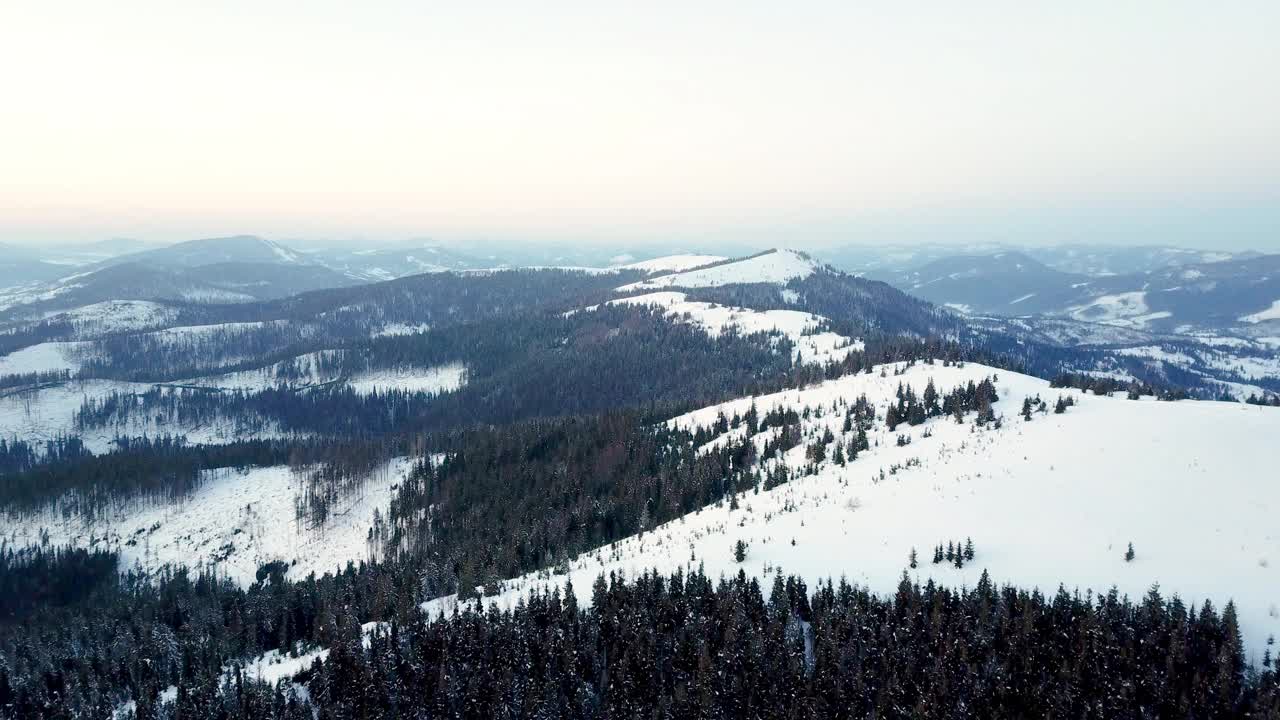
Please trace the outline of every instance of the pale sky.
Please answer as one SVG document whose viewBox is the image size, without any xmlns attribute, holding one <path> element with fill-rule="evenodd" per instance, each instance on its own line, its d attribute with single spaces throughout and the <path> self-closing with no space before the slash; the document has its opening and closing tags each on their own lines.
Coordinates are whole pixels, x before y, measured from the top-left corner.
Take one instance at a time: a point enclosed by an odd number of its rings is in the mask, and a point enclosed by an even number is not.
<svg viewBox="0 0 1280 720">
<path fill-rule="evenodd" d="M 372 242 L 418 236 L 612 242 L 703 238 L 825 242 L 927 240 L 1118 241 L 1280 249 L 1280 7 L 1276 0 L 1004 2 L 436 2 L 74 2 L 6 0 L 0 14 L 0 241 L 93 240 L 117 235 L 168 241 L 243 232 L 279 237 L 362 237 Z"/>
</svg>

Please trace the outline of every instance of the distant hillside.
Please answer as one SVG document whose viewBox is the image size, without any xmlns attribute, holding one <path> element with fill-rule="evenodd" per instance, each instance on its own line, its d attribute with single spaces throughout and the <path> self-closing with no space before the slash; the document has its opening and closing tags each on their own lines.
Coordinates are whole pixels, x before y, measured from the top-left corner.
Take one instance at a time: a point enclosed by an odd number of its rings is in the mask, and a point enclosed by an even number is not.
<svg viewBox="0 0 1280 720">
<path fill-rule="evenodd" d="M 192 240 L 165 247 L 122 255 L 106 260 L 106 264 L 134 263 L 164 268 L 187 268 L 226 263 L 286 265 L 305 265 L 316 264 L 304 255 L 277 242 L 250 235 Z"/>
</svg>

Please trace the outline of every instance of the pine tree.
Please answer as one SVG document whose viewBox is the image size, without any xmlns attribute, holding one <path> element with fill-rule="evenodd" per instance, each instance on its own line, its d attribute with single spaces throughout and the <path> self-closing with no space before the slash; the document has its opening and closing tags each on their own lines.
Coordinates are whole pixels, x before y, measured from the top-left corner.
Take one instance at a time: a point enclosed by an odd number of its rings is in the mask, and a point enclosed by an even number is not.
<svg viewBox="0 0 1280 720">
<path fill-rule="evenodd" d="M 1127 550 L 1124 556 L 1125 562 L 1132 562 L 1136 557 L 1134 549 L 1132 542 L 1129 542 Z"/>
<path fill-rule="evenodd" d="M 912 569 L 916 569 L 918 565 L 917 560 L 917 554 L 916 550 L 913 546 L 910 551 L 909 558 L 909 567 Z"/>
<path fill-rule="evenodd" d="M 942 410 L 938 403 L 938 394 L 933 379 L 929 378 L 922 397 L 924 409 L 929 417 L 933 417 L 941 414 Z"/>
<path fill-rule="evenodd" d="M 945 559 L 949 562 L 954 561 L 955 557 L 955 548 L 953 542 L 949 541 L 946 548 Z"/>
<path fill-rule="evenodd" d="M 735 562 L 740 563 L 744 562 L 746 557 L 748 546 L 742 539 L 738 539 L 734 545 L 732 551 Z"/>
<path fill-rule="evenodd" d="M 971 538 L 967 538 L 964 550 L 964 556 L 965 560 L 970 561 L 974 559 L 974 546 Z"/>
</svg>

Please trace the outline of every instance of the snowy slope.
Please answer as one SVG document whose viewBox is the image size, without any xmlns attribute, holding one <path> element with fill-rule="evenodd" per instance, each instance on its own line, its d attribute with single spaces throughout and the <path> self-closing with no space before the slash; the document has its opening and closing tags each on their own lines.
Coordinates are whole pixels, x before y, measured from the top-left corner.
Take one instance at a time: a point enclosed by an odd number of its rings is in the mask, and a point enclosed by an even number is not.
<svg viewBox="0 0 1280 720">
<path fill-rule="evenodd" d="M 0 357 L 0 376 L 66 370 L 77 372 L 81 368 L 83 355 L 89 351 L 89 343 L 77 341 L 71 342 L 46 342 L 24 348 Z"/>
<path fill-rule="evenodd" d="M 1273 320 L 1280 320 L 1280 300 L 1276 300 L 1267 308 L 1258 312 L 1243 316 L 1239 318 L 1240 321 L 1250 323 L 1258 323 Z"/>
<path fill-rule="evenodd" d="M 880 593 L 892 594 L 914 547 L 921 558 L 912 578 L 971 588 L 985 568 L 995 580 L 1054 592 L 1061 582 L 1069 589 L 1106 591 L 1113 586 L 1136 599 L 1157 583 L 1166 596 L 1176 593 L 1189 603 L 1236 601 L 1248 650 L 1257 662 L 1266 638 L 1280 629 L 1280 486 L 1270 480 L 1271 442 L 1280 435 L 1280 410 L 1225 403 L 1199 402 L 1161 403 L 1073 394 L 1080 403 L 1062 415 L 1038 415 L 1029 423 L 1016 416 L 1023 397 L 1038 394 L 1051 404 L 1060 392 L 1038 379 L 971 364 L 966 367 L 917 366 L 902 376 L 857 375 L 755 399 L 760 414 L 780 405 L 813 411 L 804 422 L 808 443 L 829 427 L 840 440 L 842 413 L 830 412 L 834 403 L 850 403 L 863 392 L 881 409 L 901 380 L 920 392 L 931 376 L 941 391 L 997 372 L 1003 429 L 980 429 L 945 418 L 898 430 L 914 440 L 899 448 L 880 422 L 870 436 L 873 447 L 843 468 L 825 461 L 815 475 L 797 478 L 770 491 L 742 494 L 738 511 L 726 505 L 697 512 L 573 561 L 569 576 L 577 588 L 587 588 L 600 572 L 670 571 L 702 565 L 711 573 L 799 573 L 812 585 L 822 578 L 845 576 Z M 976 560 L 962 569 L 930 563 L 933 546 L 971 537 L 976 547 Z M 753 400 L 744 399 L 690 413 L 672 421 L 681 427 L 708 426 L 719 416 L 745 412 Z M 531 590 L 566 580 L 543 572 L 506 583 L 497 601 L 509 604 Z M 750 544 L 746 562 L 734 563 L 729 548 L 739 538 Z M 794 469 L 805 465 L 803 444 L 785 458 Z M 446 609 L 456 601 L 448 597 L 427 604 L 430 611 Z M 1134 544 L 1137 560 L 1127 564 L 1122 557 L 1129 541 Z"/>
<path fill-rule="evenodd" d="M 298 389 L 335 382 L 341 378 L 336 372 L 325 369 L 325 363 L 334 361 L 344 350 L 322 350 L 303 354 L 258 368 L 193 378 L 177 381 L 171 384 L 178 386 L 202 387 L 255 392 L 280 387 L 285 387 Z"/>
<path fill-rule="evenodd" d="M 723 256 L 694 254 L 678 254 L 620 265 L 617 269 L 628 269 L 651 273 L 666 272 L 683 272 L 722 262 L 729 259 Z"/>
<path fill-rule="evenodd" d="M 115 333 L 149 330 L 161 327 L 173 321 L 177 316 L 177 311 L 168 306 L 148 301 L 121 300 L 95 303 L 52 315 L 47 320 L 51 322 L 65 322 L 75 326 L 77 337 L 84 338 Z"/>
<path fill-rule="evenodd" d="M 142 393 L 154 388 L 150 384 L 103 380 L 75 380 L 39 390 L 0 395 L 0 437 L 40 444 L 46 441 L 74 435 L 80 436 L 88 451 L 98 454 L 112 451 L 116 437 L 155 437 L 163 435 L 184 436 L 189 444 L 221 444 L 245 439 L 283 437 L 273 422 L 264 423 L 249 419 L 224 419 L 210 423 L 177 422 L 165 417 L 135 415 L 127 422 L 82 432 L 76 428 L 76 414 L 87 400 L 103 400 L 114 394 Z"/>
<path fill-rule="evenodd" d="M 684 292 L 664 291 L 614 300 L 607 304 L 647 305 L 664 308 L 669 318 L 695 325 L 714 338 L 725 332 L 732 330 L 741 334 L 766 333 L 781 333 L 793 343 L 793 355 L 796 362 L 804 364 L 823 364 L 840 361 L 851 352 L 863 349 L 862 342 L 828 331 L 818 331 L 827 319 L 806 312 L 787 310 L 772 310 L 764 311 L 688 300 Z"/>
<path fill-rule="evenodd" d="M 1171 313 L 1167 311 L 1152 312 L 1148 306 L 1145 290 L 1109 295 L 1104 295 L 1091 300 L 1088 304 L 1068 308 L 1067 313 L 1072 319 L 1126 327 L 1143 328 L 1152 321 L 1171 317 Z"/>
<path fill-rule="evenodd" d="M 368 395 L 378 392 L 397 390 L 407 392 L 422 392 L 430 394 L 437 394 L 457 390 L 466 383 L 466 367 L 459 362 L 432 367 L 409 367 L 370 371 L 355 375 L 347 381 L 350 386 L 358 395 Z"/>
<path fill-rule="evenodd" d="M 232 469 L 207 471 L 205 483 L 182 503 L 130 504 L 115 508 L 105 519 L 86 524 L 81 518 L 65 518 L 53 511 L 22 519 L 0 517 L 0 533 L 4 541 L 21 546 L 38 542 L 43 530 L 54 545 L 104 546 L 120 550 L 122 567 L 154 572 L 166 566 L 212 567 L 243 586 L 253 583 L 258 569 L 266 562 L 282 561 L 291 566 L 285 575 L 293 580 L 340 569 L 348 563 L 375 558 L 378 544 L 369 542 L 369 533 L 376 516 L 386 517 L 394 490 L 412 468 L 410 460 L 396 459 L 374 473 L 359 496 L 342 501 L 322 528 L 310 527 L 296 519 L 295 502 L 304 480 L 286 466 L 255 468 L 243 472 Z"/>
<path fill-rule="evenodd" d="M 756 256 L 733 262 L 661 276 L 618 287 L 618 292 L 628 292 L 676 287 L 712 287 L 743 283 L 765 283 L 784 284 L 794 279 L 802 279 L 814 273 L 820 265 L 802 253 L 790 250 L 774 250 Z"/>
<path fill-rule="evenodd" d="M 178 386 L 204 387 L 255 392 L 278 387 L 302 389 L 339 383 L 347 384 L 358 394 L 364 395 L 391 390 L 414 392 L 441 393 L 457 389 L 466 383 L 466 367 L 458 363 L 429 367 L 411 366 L 370 370 L 346 378 L 331 366 L 344 350 L 323 350 L 304 354 L 260 368 L 188 379 L 172 383 Z"/>
</svg>

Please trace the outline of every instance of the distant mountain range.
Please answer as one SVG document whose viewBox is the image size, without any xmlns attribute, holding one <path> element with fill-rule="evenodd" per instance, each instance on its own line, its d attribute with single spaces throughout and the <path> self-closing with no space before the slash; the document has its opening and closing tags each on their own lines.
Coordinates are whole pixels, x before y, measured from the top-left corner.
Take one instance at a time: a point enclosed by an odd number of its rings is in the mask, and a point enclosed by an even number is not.
<svg viewBox="0 0 1280 720">
<path fill-rule="evenodd" d="M 965 314 L 1069 319 L 1161 333 L 1224 331 L 1269 334 L 1280 319 L 1280 255 L 1216 252 L 1166 247 L 1104 247 L 1077 245 L 1022 249 L 992 244 L 963 247 L 941 245 L 836 248 L 815 253 L 815 260 L 872 280 L 881 280 L 912 295 Z M 233 303 L 280 298 L 308 291 L 390 280 L 419 274 L 517 267 L 631 268 L 658 275 L 669 267 L 648 265 L 631 253 L 559 247 L 463 246 L 420 241 L 370 249 L 318 248 L 305 252 L 276 241 L 248 235 L 193 240 L 159 248 L 126 238 L 44 249 L 0 245 L 0 316 L 33 316 L 108 300 L 162 300 Z M 671 255 L 687 262 L 723 260 L 715 255 Z M 792 258 L 786 253 L 763 261 L 768 266 Z M 644 281 L 649 288 L 673 283 L 668 279 Z"/>
<path fill-rule="evenodd" d="M 866 245 L 836 247 L 814 252 L 816 256 L 842 270 L 885 280 L 897 274 L 922 268 L 932 262 L 960 256 L 990 256 L 1013 253 L 1028 257 L 1059 272 L 1094 276 L 1128 274 L 1158 270 L 1165 267 L 1250 259 L 1262 254 L 1254 251 L 1237 252 L 1200 250 L 1163 246 L 1104 246 L 1075 244 L 1035 247 L 1001 243 L 979 243 L 975 244 L 936 244 L 880 246 Z"/>
<path fill-rule="evenodd" d="M 109 300 L 162 300 L 205 303 L 233 303 L 280 298 L 311 290 L 355 285 L 362 281 L 329 268 L 296 251 L 272 241 L 252 236 L 238 236 L 190 241 L 170 246 L 130 252 L 80 266 L 59 265 L 28 258 L 34 253 L 26 250 L 0 282 L 0 313 L 0 319 L 31 318 Z"/>
<path fill-rule="evenodd" d="M 1058 270 L 1025 253 L 1003 252 L 988 255 L 954 256 L 938 259 L 911 270 L 884 274 L 884 279 L 907 292 L 968 314 L 990 314 L 1021 317 L 1039 315 L 1166 332 L 1188 332 L 1252 326 L 1280 318 L 1274 307 L 1280 296 L 1280 255 L 1260 255 L 1214 262 L 1177 262 L 1152 271 L 1096 275 Z"/>
</svg>

